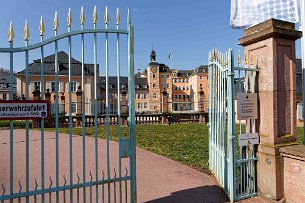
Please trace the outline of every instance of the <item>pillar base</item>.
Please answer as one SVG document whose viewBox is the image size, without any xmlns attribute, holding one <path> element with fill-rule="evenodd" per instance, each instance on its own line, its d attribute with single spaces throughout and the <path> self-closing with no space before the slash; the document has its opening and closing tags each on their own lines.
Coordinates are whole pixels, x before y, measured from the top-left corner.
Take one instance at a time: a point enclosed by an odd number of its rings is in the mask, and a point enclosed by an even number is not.
<svg viewBox="0 0 305 203">
<path fill-rule="evenodd" d="M 258 196 L 270 201 L 279 202 L 285 202 L 284 193 L 284 171 L 283 158 L 280 154 L 279 149 L 283 147 L 296 144 L 293 141 L 292 143 L 288 143 L 277 145 L 266 144 L 264 143 L 259 144 L 258 149 L 257 155 L 258 159 L 257 164 L 257 180 Z"/>
</svg>

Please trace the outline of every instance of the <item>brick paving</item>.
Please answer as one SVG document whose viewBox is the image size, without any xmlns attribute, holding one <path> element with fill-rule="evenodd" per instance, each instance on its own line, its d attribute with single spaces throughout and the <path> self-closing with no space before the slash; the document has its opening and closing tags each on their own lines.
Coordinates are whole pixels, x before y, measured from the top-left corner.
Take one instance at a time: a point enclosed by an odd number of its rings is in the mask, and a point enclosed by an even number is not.
<svg viewBox="0 0 305 203">
<path fill-rule="evenodd" d="M 224 192 L 218 185 L 216 180 L 212 177 L 169 159 L 142 149 L 137 149 L 137 174 L 138 202 L 162 203 L 181 202 L 199 203 L 206 202 L 228 202 L 229 200 L 227 196 Z M 23 185 L 25 181 L 25 130 L 14 130 L 14 189 L 18 192 L 18 179 Z M 30 130 L 30 182 L 31 188 L 34 188 L 34 184 L 35 178 L 40 184 L 40 162 L 41 146 L 40 148 L 41 138 L 40 131 L 36 130 Z M 9 130 L 1 130 L 0 131 L 0 184 L 4 183 L 8 191 L 9 175 Z M 52 176 L 53 184 L 55 183 L 55 135 L 51 132 L 45 132 L 45 169 L 46 187 L 50 183 L 47 177 Z M 59 134 L 59 154 L 60 175 L 65 174 L 66 179 L 69 180 L 69 137 L 64 134 Z M 82 178 L 82 137 L 78 136 L 73 136 L 73 172 L 74 176 L 78 173 Z M 89 170 L 95 178 L 94 138 L 86 137 L 86 160 L 87 180 L 90 180 Z M 106 156 L 105 152 L 105 140 L 99 139 L 99 150 L 100 158 L 99 165 L 100 171 L 105 168 L 106 164 L 105 160 Z M 118 147 L 116 142 L 110 142 L 111 162 L 111 168 L 117 168 Z M 128 160 L 123 160 L 123 167 L 128 166 Z M 64 180 L 60 177 L 60 184 Z M 74 181 L 77 181 L 75 177 Z"/>
</svg>

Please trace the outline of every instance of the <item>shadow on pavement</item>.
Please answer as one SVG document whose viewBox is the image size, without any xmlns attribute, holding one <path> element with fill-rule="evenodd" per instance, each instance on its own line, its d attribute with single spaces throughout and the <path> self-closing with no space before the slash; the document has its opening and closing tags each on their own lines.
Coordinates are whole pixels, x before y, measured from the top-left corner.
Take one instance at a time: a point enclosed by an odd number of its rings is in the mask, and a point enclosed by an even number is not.
<svg viewBox="0 0 305 203">
<path fill-rule="evenodd" d="M 148 203 L 220 203 L 227 202 L 231 201 L 229 199 L 221 187 L 214 185 L 210 186 L 206 186 L 200 187 L 184 190 L 178 191 L 173 193 L 169 196 L 168 196 L 150 201 L 145 202 Z"/>
</svg>

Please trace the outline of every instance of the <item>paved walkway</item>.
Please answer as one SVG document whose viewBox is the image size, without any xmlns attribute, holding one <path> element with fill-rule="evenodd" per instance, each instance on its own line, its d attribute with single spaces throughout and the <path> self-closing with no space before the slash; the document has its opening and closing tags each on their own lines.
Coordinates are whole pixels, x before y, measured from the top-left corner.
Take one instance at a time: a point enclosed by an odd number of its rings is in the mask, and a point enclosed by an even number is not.
<svg viewBox="0 0 305 203">
<path fill-rule="evenodd" d="M 137 166 L 138 202 L 162 203 L 181 202 L 195 203 L 210 202 L 229 202 L 228 197 L 218 185 L 214 178 L 169 159 L 164 157 L 141 149 L 137 149 Z M 14 190 L 18 192 L 18 179 L 23 185 L 25 182 L 25 130 L 14 130 Z M 30 182 L 31 188 L 34 188 L 35 178 L 40 186 L 41 164 L 41 138 L 40 131 L 32 130 L 30 133 Z M 9 130 L 0 130 L 0 184 L 4 183 L 9 191 L 9 148 L 10 144 L 9 135 Z M 45 186 L 48 187 L 50 182 L 48 177 L 52 176 L 53 186 L 55 183 L 55 134 L 50 132 L 45 132 Z M 64 173 L 66 178 L 69 182 L 69 136 L 60 133 L 59 138 L 59 153 L 60 183 L 64 182 L 62 177 Z M 75 183 L 78 172 L 82 182 L 82 137 L 78 136 L 73 136 L 73 172 Z M 95 178 L 95 151 L 94 138 L 86 137 L 86 168 L 87 180 L 90 180 L 89 170 Z M 105 140 L 99 139 L 99 171 L 106 170 Z M 118 154 L 117 142 L 110 142 L 111 168 L 118 168 L 117 160 Z M 123 168 L 128 165 L 128 161 L 124 159 Z M 113 176 L 113 171 L 110 175 Z"/>
</svg>

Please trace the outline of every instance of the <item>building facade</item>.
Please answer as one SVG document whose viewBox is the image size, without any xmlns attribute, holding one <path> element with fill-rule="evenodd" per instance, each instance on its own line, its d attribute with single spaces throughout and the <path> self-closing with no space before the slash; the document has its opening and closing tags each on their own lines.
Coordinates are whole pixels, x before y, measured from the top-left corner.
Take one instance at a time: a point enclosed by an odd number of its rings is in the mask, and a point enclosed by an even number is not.
<svg viewBox="0 0 305 203">
<path fill-rule="evenodd" d="M 150 57 L 150 61 L 147 67 L 141 74 L 140 70 L 135 76 L 135 110 L 139 113 L 181 112 L 191 111 L 198 112 L 207 111 L 208 91 L 208 75 L 207 66 L 200 66 L 193 70 L 186 70 L 170 69 L 167 65 L 156 62 L 156 52 L 152 49 Z M 84 87 L 85 113 L 89 115 L 93 114 L 94 82 L 94 75 L 97 74 L 97 84 L 98 114 L 106 114 L 106 76 L 99 76 L 99 71 L 94 73 L 94 64 L 85 64 Z M 122 113 L 128 113 L 128 77 L 121 76 L 118 87 L 118 78 L 114 76 L 108 76 L 108 100 L 109 114 L 118 114 L 118 103 Z M 69 113 L 69 55 L 62 51 L 58 53 L 58 69 L 59 84 L 58 82 L 59 110 L 62 113 Z M 76 93 L 82 81 L 82 66 L 81 62 L 71 57 L 71 76 L 72 106 L 72 114 L 79 114 L 78 102 Z M 44 58 L 44 86 L 45 92 L 51 93 L 50 102 L 54 103 L 55 99 L 55 56 L 54 54 Z M 32 93 L 35 89 L 35 87 L 41 91 L 41 60 L 37 59 L 30 64 L 28 69 L 29 75 L 29 100 L 34 98 Z M 16 73 L 17 83 L 17 94 L 20 98 L 24 97 L 26 88 L 25 75 L 25 70 Z M 118 95 L 120 93 L 120 102 Z"/>
</svg>

